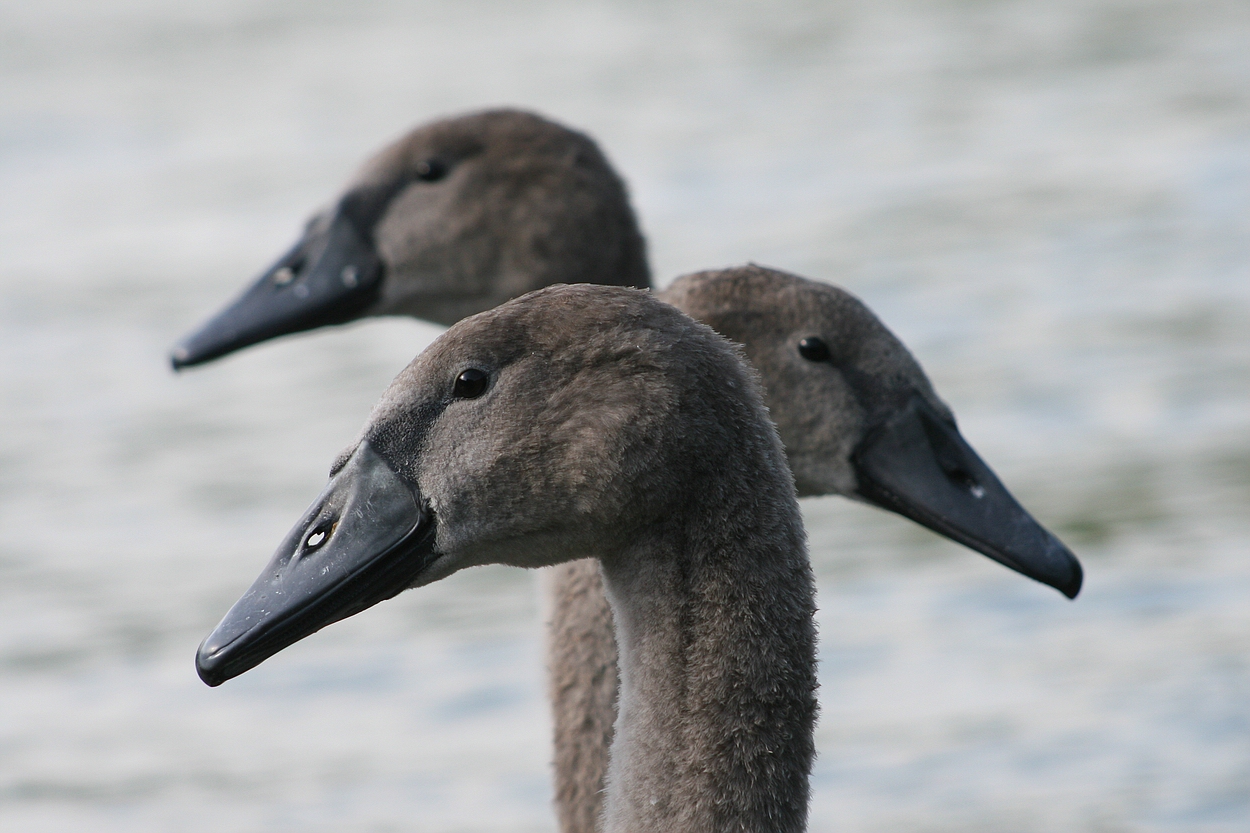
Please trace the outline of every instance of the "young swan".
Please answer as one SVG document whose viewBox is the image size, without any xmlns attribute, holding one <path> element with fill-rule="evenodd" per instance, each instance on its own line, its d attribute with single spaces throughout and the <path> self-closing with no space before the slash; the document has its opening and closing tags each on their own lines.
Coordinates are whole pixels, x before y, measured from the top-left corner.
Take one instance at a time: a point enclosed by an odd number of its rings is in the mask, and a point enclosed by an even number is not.
<svg viewBox="0 0 1250 833">
<path fill-rule="evenodd" d="M 333 205 L 311 218 L 301 239 L 235 300 L 174 347 L 170 358 L 175 369 L 203 363 L 274 337 L 376 315 L 409 315 L 447 325 L 533 290 L 553 284 L 588 279 L 609 285 L 648 287 L 650 280 L 644 245 L 624 184 L 595 143 L 588 136 L 527 112 L 500 109 L 441 120 L 414 129 L 367 161 Z"/>
<path fill-rule="evenodd" d="M 420 126 L 372 158 L 331 209 L 312 218 L 302 239 L 248 290 L 174 350 L 174 367 L 202 363 L 272 337 L 373 315 L 405 314 L 447 324 L 549 283 L 591 278 L 607 284 L 646 286 L 649 281 L 644 244 L 622 183 L 592 139 L 532 114 L 500 109 Z M 904 514 L 1074 596 L 1081 581 L 1076 561 L 1048 572 L 1035 562 L 1052 540 L 1010 497 L 953 429 L 949 415 L 908 353 L 861 304 L 838 290 L 757 266 L 680 279 L 663 297 L 744 344 L 768 384 L 772 415 L 778 422 L 802 494 L 837 493 L 867 499 Z M 551 667 L 556 736 L 556 806 L 564 833 L 590 833 L 599 817 L 616 696 L 615 643 L 597 566 L 589 562 L 562 569 L 553 583 Z M 891 484 L 860 476 L 851 464 L 855 448 L 895 407 L 911 438 L 895 433 L 890 466 L 880 452 L 865 462 L 895 473 Z M 969 455 L 998 487 L 986 499 L 968 500 L 973 479 L 952 491 L 950 480 L 970 477 L 961 460 Z M 929 449 L 928 467 L 908 465 L 907 448 Z M 1027 533 L 1022 540 L 1004 541 L 1015 526 Z"/>
<path fill-rule="evenodd" d="M 300 638 L 398 593 L 478 564 L 499 563 L 535 568 L 592 554 L 598 559 L 617 626 L 621 674 L 620 714 L 609 773 L 604 828 L 608 831 L 800 831 L 805 825 L 816 703 L 813 585 L 790 472 L 752 373 L 726 339 L 641 291 L 585 285 L 544 289 L 455 325 L 401 373 L 376 406 L 358 440 L 334 465 L 330 484 L 284 541 L 267 569 L 201 646 L 196 661 L 201 677 L 212 686 L 240 674 Z"/>
<path fill-rule="evenodd" d="M 949 408 L 937 397 L 920 366 L 896 337 L 856 298 L 837 288 L 759 266 L 685 275 L 659 296 L 744 347 L 748 360 L 760 372 L 771 417 L 777 425 L 800 495 L 840 494 L 898 512 L 1073 597 L 1081 585 L 1081 568 L 1073 555 L 1021 508 L 956 430 Z M 604 594 L 599 565 L 591 559 L 560 565 L 551 573 L 548 657 L 555 735 L 556 806 L 564 833 L 591 833 L 598 828 L 616 710 L 617 668 L 611 609 Z"/>
</svg>

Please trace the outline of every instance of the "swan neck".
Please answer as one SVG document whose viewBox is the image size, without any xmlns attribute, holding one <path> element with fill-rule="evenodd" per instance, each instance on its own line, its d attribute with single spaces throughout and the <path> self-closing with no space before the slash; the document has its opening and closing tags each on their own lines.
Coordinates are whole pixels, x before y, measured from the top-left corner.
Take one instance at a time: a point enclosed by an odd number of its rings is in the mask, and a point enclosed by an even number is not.
<svg viewBox="0 0 1250 833">
<path fill-rule="evenodd" d="M 605 801 L 604 833 L 672 831 L 800 831 L 805 830 L 816 706 L 814 592 L 797 506 L 791 497 L 769 521 L 754 524 L 741 520 L 747 513 L 725 512 L 701 529 L 654 537 L 623 557 L 603 560 L 604 586 L 614 614 L 620 651 L 621 691 Z"/>
</svg>

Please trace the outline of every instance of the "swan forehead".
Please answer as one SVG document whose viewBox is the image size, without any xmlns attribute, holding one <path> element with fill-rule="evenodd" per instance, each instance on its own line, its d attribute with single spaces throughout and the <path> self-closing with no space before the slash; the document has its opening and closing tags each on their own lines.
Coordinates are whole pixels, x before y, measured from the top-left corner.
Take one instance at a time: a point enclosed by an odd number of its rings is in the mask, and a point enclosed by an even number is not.
<svg viewBox="0 0 1250 833">
<path fill-rule="evenodd" d="M 481 412 L 496 410 L 514 414 L 552 407 L 573 416 L 597 413 L 610 402 L 618 412 L 624 406 L 621 396 L 645 396 L 646 389 L 655 387 L 652 398 L 695 408 L 723 408 L 723 399 L 747 393 L 757 396 L 753 374 L 742 364 L 737 349 L 716 333 L 642 290 L 587 284 L 550 286 L 461 321 L 437 339 L 396 378 L 372 413 L 365 433 L 372 436 L 396 423 L 409 422 L 419 414 L 428 421 L 435 403 Z M 472 367 L 486 372 L 492 380 L 485 394 L 472 405 L 452 402 L 456 376 Z"/>
<path fill-rule="evenodd" d="M 608 408 L 619 417 L 634 396 L 641 400 L 663 398 L 661 381 L 689 373 L 690 353 L 726 348 L 719 336 L 641 290 L 593 285 L 551 286 L 457 323 L 436 340 L 397 377 L 374 408 L 363 435 L 381 449 L 408 456 L 419 454 L 430 427 L 449 406 L 461 413 L 499 411 L 515 424 L 541 410 L 553 410 L 567 418 L 548 417 L 553 425 L 579 420 L 592 421 Z M 476 405 L 454 401 L 455 377 L 469 369 L 485 370 L 491 380 L 487 394 Z"/>
<path fill-rule="evenodd" d="M 850 293 L 838 287 L 772 269 L 752 265 L 738 268 L 697 273 L 681 277 L 666 292 L 666 299 L 697 318 L 710 324 L 725 336 L 741 343 L 750 351 L 788 338 L 797 332 L 823 337 L 844 361 L 873 353 L 907 351 L 868 307 Z"/>
<path fill-rule="evenodd" d="M 862 301 L 839 287 L 751 264 L 745 267 L 697 273 L 679 278 L 666 292 L 664 298 L 742 345 L 750 361 L 762 370 L 769 385 L 770 408 L 776 409 L 790 404 L 776 387 L 772 364 L 795 362 L 798 343 L 803 338 L 818 337 L 828 345 L 831 365 L 839 370 L 867 412 L 888 408 L 917 392 L 942 412 L 950 410 L 938 399 L 924 371 L 906 347 Z"/>
<path fill-rule="evenodd" d="M 357 183 L 383 180 L 412 171 L 434 156 L 450 164 L 481 155 L 509 163 L 496 171 L 495 175 L 504 175 L 509 171 L 563 158 L 566 164 L 570 145 L 594 145 L 588 137 L 529 112 L 507 109 L 498 109 L 448 118 L 418 126 L 377 153 L 363 165 L 356 178 Z"/>
</svg>

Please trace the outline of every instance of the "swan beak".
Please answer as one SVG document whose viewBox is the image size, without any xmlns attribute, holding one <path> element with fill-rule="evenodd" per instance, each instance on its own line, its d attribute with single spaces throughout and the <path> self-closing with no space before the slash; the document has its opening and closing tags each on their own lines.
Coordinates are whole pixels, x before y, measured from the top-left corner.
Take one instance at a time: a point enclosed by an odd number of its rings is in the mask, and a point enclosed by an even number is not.
<svg viewBox="0 0 1250 833">
<path fill-rule="evenodd" d="M 270 338 L 357 319 L 378 295 L 385 269 L 369 236 L 362 233 L 348 215 L 339 210 L 328 225 L 309 230 L 301 240 L 234 301 L 183 340 L 170 353 L 174 370 L 204 363 Z"/>
<path fill-rule="evenodd" d="M 434 541 L 435 520 L 414 486 L 399 475 L 364 441 L 281 544 L 266 569 L 198 648 L 196 664 L 200 678 L 213 687 L 246 671 L 304 637 L 398 594 L 435 560 Z"/>
<path fill-rule="evenodd" d="M 1083 571 L 1074 554 L 1051 533 L 1039 524 L 1013 497 L 952 424 L 941 417 L 932 407 L 917 397 L 864 440 L 853 455 L 860 496 L 877 505 L 903 515 L 1006 566 L 1075 598 L 1082 585 Z"/>
</svg>

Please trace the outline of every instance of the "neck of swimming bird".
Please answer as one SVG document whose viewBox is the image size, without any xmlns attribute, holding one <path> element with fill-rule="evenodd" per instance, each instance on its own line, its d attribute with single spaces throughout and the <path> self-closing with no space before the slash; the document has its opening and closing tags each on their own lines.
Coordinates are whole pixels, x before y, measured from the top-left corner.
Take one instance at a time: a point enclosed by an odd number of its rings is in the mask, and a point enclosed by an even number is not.
<svg viewBox="0 0 1250 833">
<path fill-rule="evenodd" d="M 605 586 L 616 622 L 621 678 L 619 712 L 609 768 L 603 831 L 607 833 L 784 831 L 794 833 L 805 830 L 816 711 L 814 591 L 801 525 L 791 498 L 792 515 L 770 524 L 752 523 L 737 512 L 697 534 L 658 535 L 625 556 L 603 560 Z"/>
</svg>

